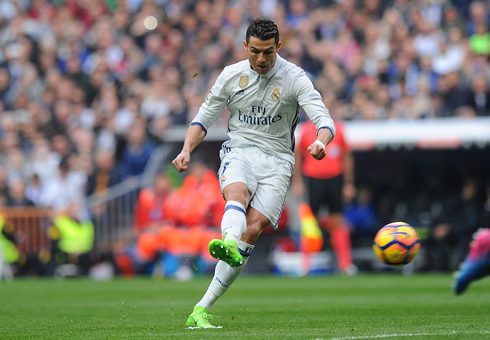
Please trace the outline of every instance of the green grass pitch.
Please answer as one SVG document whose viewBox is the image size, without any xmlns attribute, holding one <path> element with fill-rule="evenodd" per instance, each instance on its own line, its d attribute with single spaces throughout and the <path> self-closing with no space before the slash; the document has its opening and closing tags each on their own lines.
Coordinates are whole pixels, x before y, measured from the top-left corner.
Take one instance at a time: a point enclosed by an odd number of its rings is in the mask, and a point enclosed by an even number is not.
<svg viewBox="0 0 490 340">
<path fill-rule="evenodd" d="M 51 279 L 18 279 L 13 282 L 0 282 L 0 339 L 110 339 L 129 338 L 222 339 L 246 338 L 255 339 L 382 339 L 490 339 L 490 277 L 474 283 L 463 296 L 455 296 L 451 289 L 452 279 L 450 275 L 419 274 L 410 276 L 393 273 L 361 275 L 350 277 L 329 276 L 297 278 L 264 276 L 239 278 L 225 296 L 218 301 L 211 311 L 220 317 L 212 321 L 223 329 L 193 330 L 184 329 L 186 318 L 207 287 L 210 278 L 200 278 L 187 282 L 178 282 L 168 279 L 118 279 L 106 282 L 96 282 L 85 279 L 69 279 L 62 281 Z"/>
</svg>

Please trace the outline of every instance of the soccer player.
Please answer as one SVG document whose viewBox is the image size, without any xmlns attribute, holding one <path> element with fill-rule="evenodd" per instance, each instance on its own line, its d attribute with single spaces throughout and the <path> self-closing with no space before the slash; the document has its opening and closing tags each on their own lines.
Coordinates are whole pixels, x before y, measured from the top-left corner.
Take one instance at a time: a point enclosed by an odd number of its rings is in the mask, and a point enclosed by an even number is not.
<svg viewBox="0 0 490 340">
<path fill-rule="evenodd" d="M 470 250 L 462 266 L 455 284 L 454 289 L 455 294 L 459 295 L 465 292 L 471 282 L 475 281 L 490 275 L 490 229 L 480 229 L 475 235 L 471 245 Z"/>
<path fill-rule="evenodd" d="M 230 113 L 228 124 L 228 140 L 224 142 L 220 151 L 221 164 L 218 174 L 221 188 L 226 204 L 221 224 L 223 240 L 212 240 L 209 244 L 210 254 L 219 261 L 215 269 L 215 275 L 202 299 L 197 303 L 187 321 L 188 327 L 211 328 L 209 309 L 223 295 L 243 270 L 262 231 L 269 225 L 276 228 L 283 206 L 290 180 L 294 172 L 294 131 L 299 121 L 299 107 L 301 106 L 316 127 L 316 139 L 307 149 L 313 158 L 320 160 L 325 157 L 325 146 L 334 138 L 335 126 L 320 96 L 302 69 L 280 57 L 278 53 L 281 46 L 278 28 L 271 20 L 260 18 L 251 21 L 247 30 L 244 46 L 248 54 L 248 59 L 226 67 L 218 77 L 195 118 L 189 126 L 181 153 L 173 160 L 174 167 L 180 172 L 187 170 L 192 151 L 204 138 L 208 130 L 218 118 L 226 105 Z"/>
</svg>

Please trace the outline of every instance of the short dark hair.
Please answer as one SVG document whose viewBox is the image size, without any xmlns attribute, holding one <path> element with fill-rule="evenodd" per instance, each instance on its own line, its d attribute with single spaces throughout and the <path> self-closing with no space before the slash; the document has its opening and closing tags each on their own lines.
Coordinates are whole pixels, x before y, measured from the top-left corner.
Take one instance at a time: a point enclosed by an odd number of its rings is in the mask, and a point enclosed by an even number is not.
<svg viewBox="0 0 490 340">
<path fill-rule="evenodd" d="M 249 43 L 251 35 L 252 36 L 264 41 L 274 38 L 276 47 L 279 42 L 279 31 L 277 25 L 272 21 L 268 19 L 264 18 L 256 18 L 251 21 L 247 29 L 246 36 L 246 42 Z"/>
</svg>

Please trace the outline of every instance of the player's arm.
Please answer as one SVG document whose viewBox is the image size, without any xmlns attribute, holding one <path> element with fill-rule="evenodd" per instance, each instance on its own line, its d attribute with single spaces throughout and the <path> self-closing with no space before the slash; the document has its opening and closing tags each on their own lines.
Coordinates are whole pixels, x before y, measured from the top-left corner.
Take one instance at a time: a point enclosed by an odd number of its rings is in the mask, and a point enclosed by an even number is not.
<svg viewBox="0 0 490 340">
<path fill-rule="evenodd" d="M 333 139 L 333 135 L 331 131 L 325 128 L 322 128 L 318 130 L 317 134 L 317 138 L 307 149 L 311 156 L 318 160 L 322 160 L 326 155 L 325 150 L 325 146 L 329 144 Z"/>
<path fill-rule="evenodd" d="M 226 68 L 218 77 L 214 85 L 209 92 L 204 102 L 201 106 L 198 113 L 190 125 L 187 132 L 182 150 L 178 156 L 171 162 L 178 172 L 183 172 L 188 169 L 188 165 L 190 161 L 192 151 L 199 145 L 207 134 L 207 130 L 217 121 L 225 106 L 229 98 L 225 86 L 227 76 L 226 75 Z"/>
<path fill-rule="evenodd" d="M 204 138 L 206 134 L 204 130 L 200 126 L 196 124 L 189 127 L 187 132 L 182 150 L 178 156 L 174 159 L 172 163 L 178 172 L 183 172 L 188 169 L 188 165 L 190 161 L 190 156 L 195 147 L 201 143 Z"/>
<path fill-rule="evenodd" d="M 326 108 L 318 91 L 314 89 L 313 85 L 304 72 L 303 72 L 294 80 L 292 87 L 292 91 L 297 97 L 298 103 L 303 109 L 317 129 L 317 133 L 316 140 L 307 149 L 311 156 L 319 160 L 323 159 L 325 156 L 325 146 L 329 144 L 333 139 L 335 134 L 335 126 L 333 120 L 330 116 L 328 109 Z"/>
</svg>

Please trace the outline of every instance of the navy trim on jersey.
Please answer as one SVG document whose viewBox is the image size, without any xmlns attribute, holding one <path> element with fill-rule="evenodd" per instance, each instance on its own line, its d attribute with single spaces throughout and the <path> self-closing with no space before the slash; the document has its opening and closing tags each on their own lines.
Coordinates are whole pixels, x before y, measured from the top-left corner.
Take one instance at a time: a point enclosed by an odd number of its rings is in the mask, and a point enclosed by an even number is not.
<svg viewBox="0 0 490 340">
<path fill-rule="evenodd" d="M 195 125 L 199 125 L 205 133 L 205 135 L 207 135 L 207 131 L 206 128 L 200 123 L 198 122 L 194 122 L 189 125 L 190 126 Z"/>
<path fill-rule="evenodd" d="M 335 135 L 333 131 L 330 127 L 320 127 L 317 131 L 317 135 L 318 135 L 319 130 L 324 129 L 328 129 L 331 133 L 333 138 L 334 136 L 335 138 Z"/>
<path fill-rule="evenodd" d="M 230 127 L 230 121 L 233 117 L 233 113 L 232 115 L 231 111 L 227 122 L 227 132 L 230 132 L 231 131 L 229 125 Z"/>
<path fill-rule="evenodd" d="M 296 111 L 295 119 L 293 121 L 291 132 L 291 149 L 294 153 L 295 145 L 295 130 L 297 126 L 299 123 L 300 118 L 299 117 L 300 107 L 298 104 Z"/>
<path fill-rule="evenodd" d="M 225 164 L 224 162 L 222 174 L 220 175 L 224 175 L 225 172 L 227 167 L 230 163 L 231 162 L 226 162 Z"/>
<path fill-rule="evenodd" d="M 222 149 L 225 155 L 226 154 L 228 153 L 231 152 L 231 148 L 227 147 L 228 144 L 230 144 L 231 140 L 228 140 L 222 143 Z M 227 165 L 229 163 L 228 161 Z"/>
</svg>

